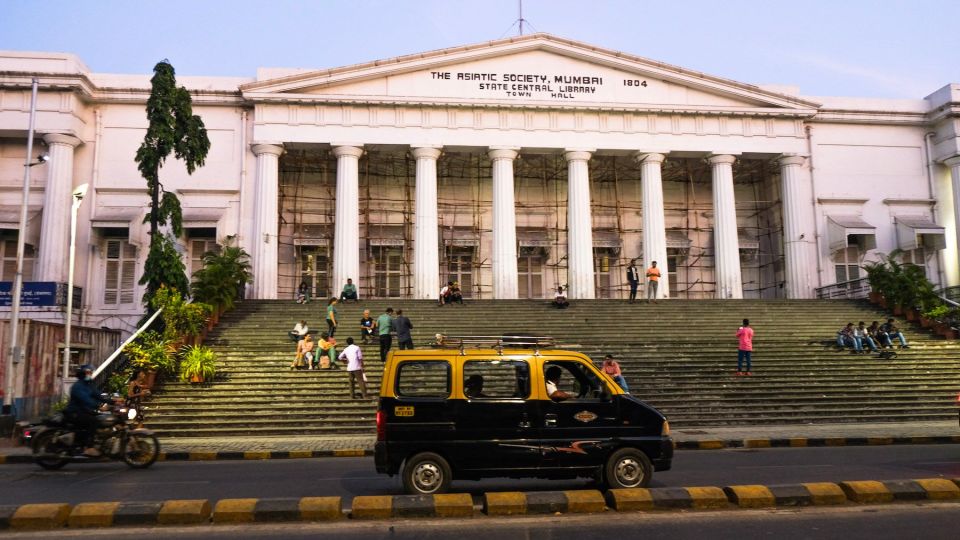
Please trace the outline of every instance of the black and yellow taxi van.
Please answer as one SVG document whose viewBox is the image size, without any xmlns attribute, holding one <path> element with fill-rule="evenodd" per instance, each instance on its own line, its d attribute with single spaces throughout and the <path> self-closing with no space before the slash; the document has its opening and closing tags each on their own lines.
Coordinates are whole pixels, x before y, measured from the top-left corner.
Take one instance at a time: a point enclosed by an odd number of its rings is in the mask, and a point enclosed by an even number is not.
<svg viewBox="0 0 960 540">
<path fill-rule="evenodd" d="M 438 348 L 390 352 L 385 365 L 378 404 L 375 461 L 377 472 L 392 476 L 400 474 L 406 492 L 417 494 L 443 493 L 454 479 L 478 479 L 486 477 L 595 478 L 612 488 L 647 486 L 654 471 L 669 471 L 674 450 L 667 420 L 658 410 L 624 391 L 583 353 L 555 348 L 550 338 L 500 337 L 496 338 L 446 338 Z"/>
</svg>

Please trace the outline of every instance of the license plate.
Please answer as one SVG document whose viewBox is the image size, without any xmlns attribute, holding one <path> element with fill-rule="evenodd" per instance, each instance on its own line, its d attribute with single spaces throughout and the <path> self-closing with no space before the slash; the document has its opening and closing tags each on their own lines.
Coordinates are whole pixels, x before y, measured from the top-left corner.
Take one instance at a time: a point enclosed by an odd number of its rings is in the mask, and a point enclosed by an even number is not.
<svg viewBox="0 0 960 540">
<path fill-rule="evenodd" d="M 395 416 L 400 417 L 410 417 L 414 416 L 414 406 L 396 406 L 394 410 Z"/>
</svg>

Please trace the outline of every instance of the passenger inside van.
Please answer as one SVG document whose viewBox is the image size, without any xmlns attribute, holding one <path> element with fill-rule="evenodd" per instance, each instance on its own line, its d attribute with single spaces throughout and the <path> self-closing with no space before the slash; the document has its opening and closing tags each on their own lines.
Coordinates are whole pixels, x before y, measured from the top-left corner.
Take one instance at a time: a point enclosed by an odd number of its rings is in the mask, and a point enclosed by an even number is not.
<svg viewBox="0 0 960 540">
<path fill-rule="evenodd" d="M 546 381 L 546 388 L 548 396 L 555 401 L 562 401 L 571 398 L 572 396 L 558 388 L 563 370 L 558 366 L 551 366 L 546 369 L 544 374 Z"/>
<path fill-rule="evenodd" d="M 483 388 L 484 380 L 482 375 L 470 375 L 464 383 L 464 393 L 467 398 L 483 398 L 487 397 L 483 392 Z"/>
</svg>

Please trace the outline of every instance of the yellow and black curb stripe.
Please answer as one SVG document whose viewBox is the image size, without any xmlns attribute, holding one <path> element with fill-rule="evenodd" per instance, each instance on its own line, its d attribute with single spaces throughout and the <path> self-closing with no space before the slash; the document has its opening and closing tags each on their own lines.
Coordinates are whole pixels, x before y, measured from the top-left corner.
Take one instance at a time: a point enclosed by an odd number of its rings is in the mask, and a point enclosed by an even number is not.
<svg viewBox="0 0 960 540">
<path fill-rule="evenodd" d="M 344 512 L 341 497 L 272 498 L 221 499 L 212 506 L 208 500 L 173 500 L 153 502 L 92 502 L 73 505 L 64 503 L 0 506 L 0 530 L 37 530 L 144 525 L 171 525 L 327 521 L 349 518 L 360 520 L 400 518 L 429 518 L 581 513 L 689 510 L 715 510 L 888 503 L 924 501 L 960 501 L 960 479 L 933 478 L 912 480 L 823 482 L 782 485 L 752 485 L 615 489 L 603 493 L 597 490 L 530 492 L 493 492 L 484 494 L 481 506 L 475 505 L 471 494 L 443 494 L 424 496 L 354 496 L 350 511 Z"/>
<path fill-rule="evenodd" d="M 916 436 L 914 437 L 797 437 L 730 439 L 704 439 L 679 441 L 675 443 L 675 448 L 679 450 L 705 450 L 735 448 L 775 448 L 861 446 L 949 444 L 960 444 L 960 436 Z"/>
</svg>

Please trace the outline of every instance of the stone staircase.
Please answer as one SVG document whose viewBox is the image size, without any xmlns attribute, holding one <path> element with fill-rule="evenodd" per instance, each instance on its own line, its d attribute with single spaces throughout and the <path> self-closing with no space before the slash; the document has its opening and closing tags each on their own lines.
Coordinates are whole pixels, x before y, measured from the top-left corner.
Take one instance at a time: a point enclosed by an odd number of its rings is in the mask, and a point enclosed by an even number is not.
<svg viewBox="0 0 960 540">
<path fill-rule="evenodd" d="M 438 308 L 433 301 L 372 301 L 338 306 L 341 325 L 336 334 L 342 345 L 348 335 L 359 341 L 358 323 L 364 306 L 376 317 L 387 305 L 403 309 L 415 324 L 414 342 L 421 347 L 432 341 L 435 334 L 468 335 L 536 334 L 553 336 L 566 346 L 586 353 L 598 362 L 607 353 L 617 356 L 633 394 L 663 410 L 674 427 L 761 424 L 930 421 L 956 419 L 956 398 L 960 383 L 960 342 L 942 341 L 903 323 L 910 347 L 893 360 L 880 360 L 874 355 L 852 355 L 825 344 L 845 322 L 884 320 L 887 314 L 858 301 L 753 301 L 671 300 L 652 305 L 613 300 L 575 301 L 568 310 L 553 310 L 545 300 L 481 301 Z M 307 320 L 316 336 L 325 329 L 323 302 L 298 305 L 290 301 L 246 301 L 224 317 L 207 342 L 218 354 L 220 375 L 215 383 L 199 386 L 168 382 L 148 405 L 147 424 L 163 436 L 329 435 L 370 434 L 374 431 L 375 400 L 350 399 L 346 371 L 290 371 L 295 346 L 285 334 L 300 319 Z M 736 329 L 743 317 L 750 318 L 756 333 L 752 377 L 736 377 Z M 377 344 L 363 347 L 372 395 L 376 395 L 382 371 Z"/>
</svg>

